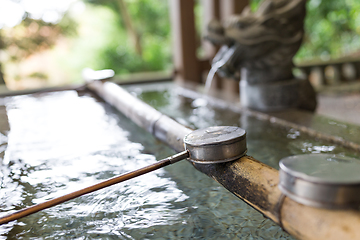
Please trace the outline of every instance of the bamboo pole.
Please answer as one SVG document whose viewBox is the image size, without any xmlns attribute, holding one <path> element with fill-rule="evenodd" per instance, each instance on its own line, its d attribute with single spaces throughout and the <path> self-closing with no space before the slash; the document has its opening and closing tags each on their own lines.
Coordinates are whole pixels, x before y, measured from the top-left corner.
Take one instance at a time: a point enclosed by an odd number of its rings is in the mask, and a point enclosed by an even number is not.
<svg viewBox="0 0 360 240">
<path fill-rule="evenodd" d="M 94 92 L 102 98 L 108 103 L 117 109 L 139 126 L 151 133 L 157 138 L 166 143 L 177 152 L 184 151 L 183 138 L 193 130 L 188 128 L 187 128 L 165 115 L 156 110 L 135 97 L 116 84 L 109 82 L 102 83 L 101 81 L 93 81 L 87 84 L 88 89 Z"/>
<path fill-rule="evenodd" d="M 360 239 L 360 214 L 359 210 L 350 209 L 348 210 L 334 210 L 315 208 L 299 204 L 283 195 L 277 186 L 279 180 L 278 171 L 260 162 L 249 156 L 245 156 L 238 160 L 233 162 L 218 164 L 198 164 L 192 163 L 195 168 L 211 177 L 222 185 L 231 192 L 267 217 L 284 228 L 283 229 L 298 239 Z M 88 88 L 93 91 L 102 98 L 140 126 L 152 133 L 159 139 L 174 149 L 179 152 L 184 150 L 183 141 L 183 137 L 192 131 L 157 111 L 130 94 L 116 84 L 108 82 L 103 83 L 98 81 L 88 82 Z"/>
</svg>

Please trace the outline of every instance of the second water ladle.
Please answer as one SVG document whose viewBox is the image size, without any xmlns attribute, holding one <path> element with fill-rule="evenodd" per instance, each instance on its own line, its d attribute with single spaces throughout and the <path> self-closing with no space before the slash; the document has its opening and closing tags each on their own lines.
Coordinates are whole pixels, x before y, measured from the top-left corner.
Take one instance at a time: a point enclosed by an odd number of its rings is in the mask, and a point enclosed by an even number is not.
<svg viewBox="0 0 360 240">
<path fill-rule="evenodd" d="M 186 135 L 184 139 L 185 151 L 174 155 L 159 161 L 153 164 L 125 174 L 112 178 L 91 186 L 62 196 L 15 212 L 0 218 L 0 225 L 10 222 L 40 211 L 54 206 L 78 197 L 107 187 L 139 176 L 161 168 L 187 158 L 192 162 L 204 164 L 210 164 L 221 163 L 235 160 L 240 158 L 245 155 L 247 150 L 246 145 L 246 132 L 242 128 L 231 126 L 216 126 L 203 129 L 196 130 Z"/>
</svg>

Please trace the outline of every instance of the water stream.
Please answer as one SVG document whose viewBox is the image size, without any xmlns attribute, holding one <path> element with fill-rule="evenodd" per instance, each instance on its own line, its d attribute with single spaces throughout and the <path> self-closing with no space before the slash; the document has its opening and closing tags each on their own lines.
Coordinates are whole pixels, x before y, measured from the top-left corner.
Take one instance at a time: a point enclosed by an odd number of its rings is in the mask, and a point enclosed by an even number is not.
<svg viewBox="0 0 360 240">
<path fill-rule="evenodd" d="M 206 79 L 204 91 L 205 93 L 209 93 L 209 92 L 211 88 L 212 82 L 214 78 L 215 74 L 220 67 L 221 66 L 213 65 L 210 70 L 208 74 Z"/>
<path fill-rule="evenodd" d="M 223 46 L 219 51 L 218 55 L 217 53 L 217 57 L 215 57 L 210 70 L 208 74 L 206 79 L 204 91 L 205 93 L 209 93 L 215 74 L 218 70 L 220 68 L 225 65 L 228 61 L 233 55 L 235 51 L 235 49 L 234 47 L 228 48 L 227 46 Z M 219 53 L 220 56 L 218 56 Z"/>
<path fill-rule="evenodd" d="M 53 198 L 125 172 L 153 163 L 158 159 L 171 155 L 173 151 L 155 139 L 108 105 L 97 100 L 88 94 L 79 94 L 73 91 L 3 98 L 0 113 L 8 118 L 9 126 L 0 121 L 0 148 L 2 155 L 0 173 L 0 215 Z M 79 198 L 24 218 L 18 221 L 0 226 L 0 239 L 182 239 L 293 239 L 275 224 L 247 205 L 210 178 L 194 169 L 189 163 L 183 161 L 151 173 Z M 205 103 L 201 104 L 190 99 L 179 97 L 174 86 L 157 85 L 154 90 L 138 87 L 129 88 L 131 92 L 158 109 L 182 123 L 194 128 L 199 128 L 216 125 L 232 125 L 247 129 L 248 154 L 269 165 L 277 168 L 279 159 L 291 155 L 318 152 L 333 153 L 353 157 L 360 157 L 354 153 L 335 145 L 310 138 L 295 130 L 278 128 L 270 124 L 251 117 L 211 107 Z"/>
</svg>

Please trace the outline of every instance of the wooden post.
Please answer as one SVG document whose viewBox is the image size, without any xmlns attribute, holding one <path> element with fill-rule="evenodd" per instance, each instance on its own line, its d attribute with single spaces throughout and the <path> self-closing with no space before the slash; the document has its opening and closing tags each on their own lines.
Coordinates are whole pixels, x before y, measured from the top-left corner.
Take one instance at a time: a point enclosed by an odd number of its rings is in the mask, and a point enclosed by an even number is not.
<svg viewBox="0 0 360 240">
<path fill-rule="evenodd" d="M 224 20 L 231 15 L 236 14 L 240 14 L 243 10 L 245 7 L 249 5 L 249 0 L 221 0 L 221 19 Z"/>
<path fill-rule="evenodd" d="M 226 20 L 229 16 L 236 14 L 240 14 L 247 5 L 249 5 L 249 0 L 221 0 L 221 19 L 222 21 Z M 239 94 L 239 84 L 238 82 L 233 80 L 234 79 L 223 79 L 222 82 L 222 87 L 223 91 L 231 95 L 235 95 Z"/>
<path fill-rule="evenodd" d="M 202 77 L 201 78 L 202 73 L 208 66 L 204 60 L 199 60 L 196 55 L 197 46 L 194 11 L 194 0 L 170 0 L 170 10 L 172 23 L 174 58 L 175 76 L 175 80 L 182 83 L 186 82 L 201 83 Z M 246 5 L 248 5 L 249 0 L 203 0 L 202 2 L 204 10 L 204 24 L 207 25 L 210 20 L 214 18 L 221 19 L 226 19 L 230 14 L 240 13 Z M 206 58 L 211 59 L 215 54 L 218 49 L 212 46 L 208 43 L 203 42 L 203 45 L 206 52 Z M 238 93 L 237 81 L 227 80 L 230 83 L 225 83 L 225 88 L 230 92 Z M 213 85 L 220 89 L 222 84 L 218 81 L 214 80 Z"/>
<path fill-rule="evenodd" d="M 196 55 L 196 33 L 195 28 L 194 5 L 194 0 L 169 0 L 170 8 L 170 12 L 172 25 L 173 39 L 173 55 L 175 71 L 175 80 L 181 82 L 190 82 L 201 83 L 201 78 L 200 65 Z"/>
<path fill-rule="evenodd" d="M 356 80 L 360 80 L 360 61 L 356 61 L 352 64 L 354 64 L 355 74 L 355 76 Z"/>
<path fill-rule="evenodd" d="M 205 36 L 207 33 L 207 26 L 210 21 L 214 19 L 216 19 L 220 20 L 220 0 L 202 0 L 201 2 L 203 9 L 203 35 Z M 205 52 L 204 61 L 208 62 L 208 68 L 206 68 L 202 69 L 202 70 L 204 74 L 204 78 L 206 81 L 206 76 L 211 67 L 210 65 L 211 61 L 212 60 L 219 49 L 219 47 L 216 47 L 206 40 L 202 40 L 202 46 Z M 221 78 L 219 78 L 216 74 L 213 79 L 211 89 L 220 89 L 221 87 Z"/>
<path fill-rule="evenodd" d="M 220 0 L 202 0 L 201 2 L 203 9 L 203 36 L 206 35 L 206 31 L 208 23 L 213 19 L 217 19 L 220 20 Z M 203 40 L 202 43 L 205 53 L 205 57 L 208 59 L 212 59 L 215 55 L 218 50 L 219 49 L 212 45 L 209 41 Z"/>
</svg>

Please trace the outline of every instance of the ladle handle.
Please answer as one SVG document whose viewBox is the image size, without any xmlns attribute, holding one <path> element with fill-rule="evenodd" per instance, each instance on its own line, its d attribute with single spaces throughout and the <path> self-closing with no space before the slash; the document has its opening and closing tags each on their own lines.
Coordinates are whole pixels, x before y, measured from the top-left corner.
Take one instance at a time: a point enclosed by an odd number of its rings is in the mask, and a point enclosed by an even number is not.
<svg viewBox="0 0 360 240">
<path fill-rule="evenodd" d="M 142 175 L 161 168 L 187 158 L 189 157 L 189 153 L 187 150 L 174 155 L 159 161 L 153 164 L 125 174 L 118 176 L 114 177 L 99 183 L 77 191 L 73 192 L 51 200 L 38 204 L 32 206 L 18 211 L 0 218 L 0 225 L 13 221 L 37 212 L 54 206 L 78 197 L 113 185 Z"/>
</svg>

